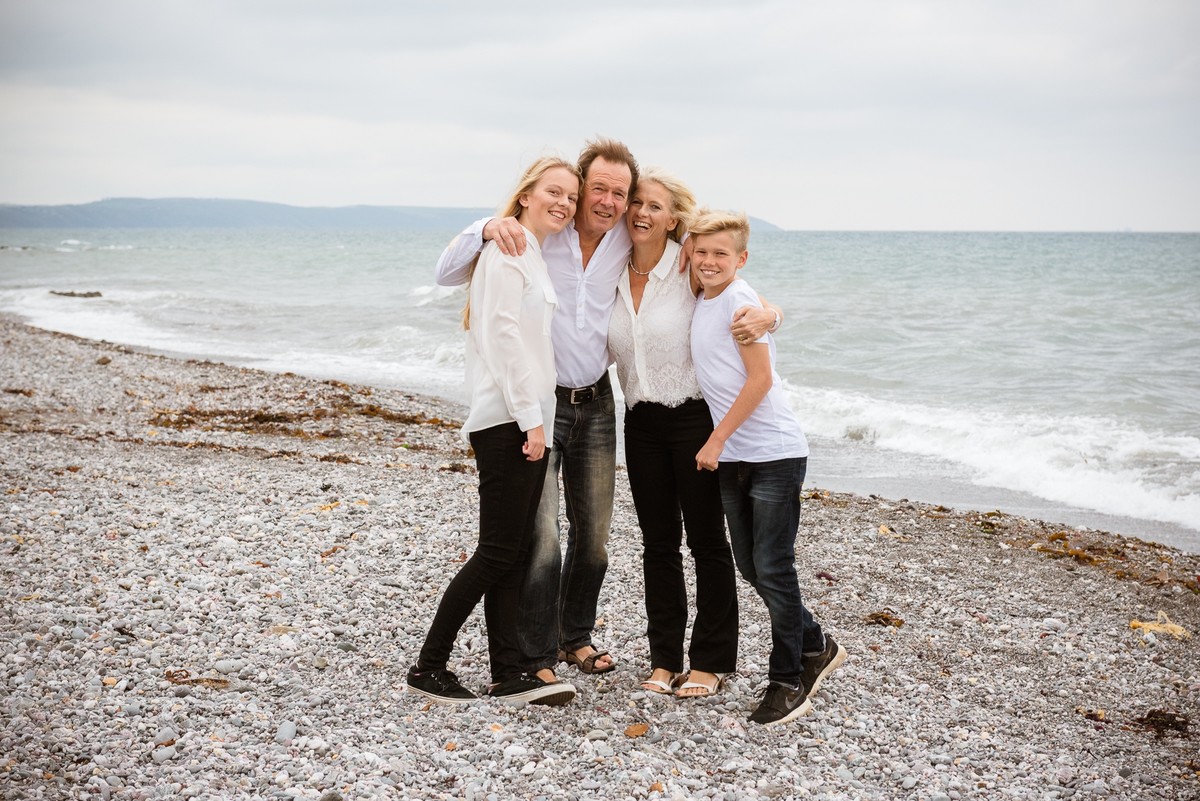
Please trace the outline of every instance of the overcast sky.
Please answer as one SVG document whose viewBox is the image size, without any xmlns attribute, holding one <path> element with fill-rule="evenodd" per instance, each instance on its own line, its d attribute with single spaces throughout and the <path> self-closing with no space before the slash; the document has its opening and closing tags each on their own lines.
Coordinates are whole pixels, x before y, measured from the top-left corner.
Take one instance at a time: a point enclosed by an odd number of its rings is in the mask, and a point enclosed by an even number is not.
<svg viewBox="0 0 1200 801">
<path fill-rule="evenodd" d="M 641 161 L 675 171 L 710 206 L 739 209 L 792 230 L 1200 230 L 1200 4 L 1191 0 L 802 1 L 704 0 L 567 3 L 356 0 L 0 0 L 0 202 L 30 204 L 82 203 L 106 197 L 214 197 L 265 200 L 306 206 L 377 205 L 495 206 L 529 160 L 550 152 L 574 158 L 586 138 L 599 134 L 623 139 Z"/>
</svg>

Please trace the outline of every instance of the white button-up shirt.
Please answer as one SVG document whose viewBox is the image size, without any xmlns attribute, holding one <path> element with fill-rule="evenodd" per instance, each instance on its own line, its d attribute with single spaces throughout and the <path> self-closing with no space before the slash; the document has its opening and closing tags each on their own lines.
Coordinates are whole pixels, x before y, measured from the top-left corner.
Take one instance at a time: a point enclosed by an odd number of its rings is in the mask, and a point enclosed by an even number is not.
<svg viewBox="0 0 1200 801">
<path fill-rule="evenodd" d="M 542 252 L 558 301 L 558 307 L 553 318 L 552 335 L 558 386 L 581 387 L 593 385 L 603 376 L 611 362 L 607 344 L 610 316 L 615 305 L 617 283 L 625 268 L 631 249 L 631 241 L 622 221 L 602 238 L 584 269 L 578 235 L 572 221 L 562 232 L 548 235 L 543 242 Z M 486 218 L 465 229 L 443 252 L 436 269 L 436 280 L 439 285 L 456 286 L 466 282 L 471 261 L 483 245 L 482 229 L 493 218 Z"/>
<path fill-rule="evenodd" d="M 528 246 L 522 256 L 504 256 L 494 243 L 483 250 L 470 290 L 470 327 L 467 333 L 466 352 L 467 385 L 470 392 L 470 411 L 462 430 L 464 441 L 469 433 L 516 421 L 523 432 L 540 425 L 553 427 L 556 404 L 551 328 L 556 298 L 535 237 L 527 232 Z"/>
<path fill-rule="evenodd" d="M 609 349 L 616 361 L 617 371 L 627 408 L 644 401 L 675 407 L 690 399 L 702 397 L 691 356 L 690 331 L 696 298 L 691 289 L 689 273 L 678 270 L 680 245 L 668 239 L 666 250 L 649 275 L 637 312 L 634 308 L 628 270 L 623 271 L 618 283 L 618 301 L 612 313 L 609 328 Z"/>
</svg>

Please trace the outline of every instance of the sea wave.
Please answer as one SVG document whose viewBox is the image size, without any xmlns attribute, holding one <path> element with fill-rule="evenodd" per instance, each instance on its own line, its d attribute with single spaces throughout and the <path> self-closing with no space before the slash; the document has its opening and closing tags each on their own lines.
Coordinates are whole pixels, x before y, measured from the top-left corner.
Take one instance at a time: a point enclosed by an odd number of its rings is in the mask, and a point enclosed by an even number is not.
<svg viewBox="0 0 1200 801">
<path fill-rule="evenodd" d="M 925 406 L 826 389 L 808 389 L 787 385 L 788 396 L 808 432 L 830 438 L 869 442 L 874 447 L 904 453 L 934 457 L 962 466 L 973 483 L 1027 493 L 1051 501 L 1104 513 L 1160 521 L 1200 531 L 1200 473 L 1194 467 L 1200 459 L 1200 438 L 1183 434 L 1146 431 L 1117 420 L 1086 416 L 1058 417 L 987 410 Z"/>
</svg>

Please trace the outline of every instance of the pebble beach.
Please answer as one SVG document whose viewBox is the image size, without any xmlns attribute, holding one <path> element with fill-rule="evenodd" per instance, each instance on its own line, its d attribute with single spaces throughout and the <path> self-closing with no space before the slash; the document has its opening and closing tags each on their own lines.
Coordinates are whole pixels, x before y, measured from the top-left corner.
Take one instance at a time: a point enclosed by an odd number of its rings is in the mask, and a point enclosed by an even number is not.
<svg viewBox="0 0 1200 801">
<path fill-rule="evenodd" d="M 559 669 L 580 691 L 573 704 L 551 708 L 485 700 L 462 707 L 439 706 L 405 693 L 404 681 L 444 587 L 475 544 L 475 466 L 457 432 L 465 409 L 431 397 L 159 355 L 49 332 L 0 316 L 0 665 L 0 797 L 18 799 L 691 799 L 1195 799 L 1200 790 L 1200 556 L 1121 535 L 1007 515 L 805 487 L 797 566 L 805 601 L 851 656 L 815 695 L 813 713 L 792 725 L 762 729 L 745 721 L 762 691 L 770 642 L 765 607 L 739 579 L 742 632 L 738 672 L 716 698 L 684 701 L 643 692 L 639 681 L 648 672 L 640 535 L 622 471 L 595 640 L 618 660 L 618 670 L 598 677 Z M 461 633 L 450 667 L 472 689 L 489 681 L 481 608 Z"/>
</svg>

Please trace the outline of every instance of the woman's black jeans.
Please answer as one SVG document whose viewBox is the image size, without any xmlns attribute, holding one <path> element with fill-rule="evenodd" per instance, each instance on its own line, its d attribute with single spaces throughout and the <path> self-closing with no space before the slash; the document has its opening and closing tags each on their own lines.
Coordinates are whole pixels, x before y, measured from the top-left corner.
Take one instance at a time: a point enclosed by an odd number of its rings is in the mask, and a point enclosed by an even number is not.
<svg viewBox="0 0 1200 801">
<path fill-rule="evenodd" d="M 548 461 L 546 457 L 530 463 L 521 449 L 527 438 L 515 421 L 469 434 L 479 473 L 480 515 L 478 548 L 446 588 L 418 658 L 418 670 L 445 669 L 458 632 L 483 597 L 492 679 L 496 683 L 530 669 L 521 654 L 517 633 L 522 583 L 528 566 L 534 524 Z"/>
<path fill-rule="evenodd" d="M 651 666 L 677 672 L 683 670 L 684 640 L 689 613 L 681 548 L 683 533 L 695 564 L 697 606 L 688 654 L 689 668 L 717 674 L 736 670 L 738 635 L 738 616 L 735 572 L 730 546 L 726 536 L 717 473 L 697 469 L 695 457 L 712 432 L 713 426 L 708 404 L 697 398 L 675 408 L 641 401 L 625 412 L 625 447 L 629 481 L 643 539 L 643 564 Z"/>
</svg>

